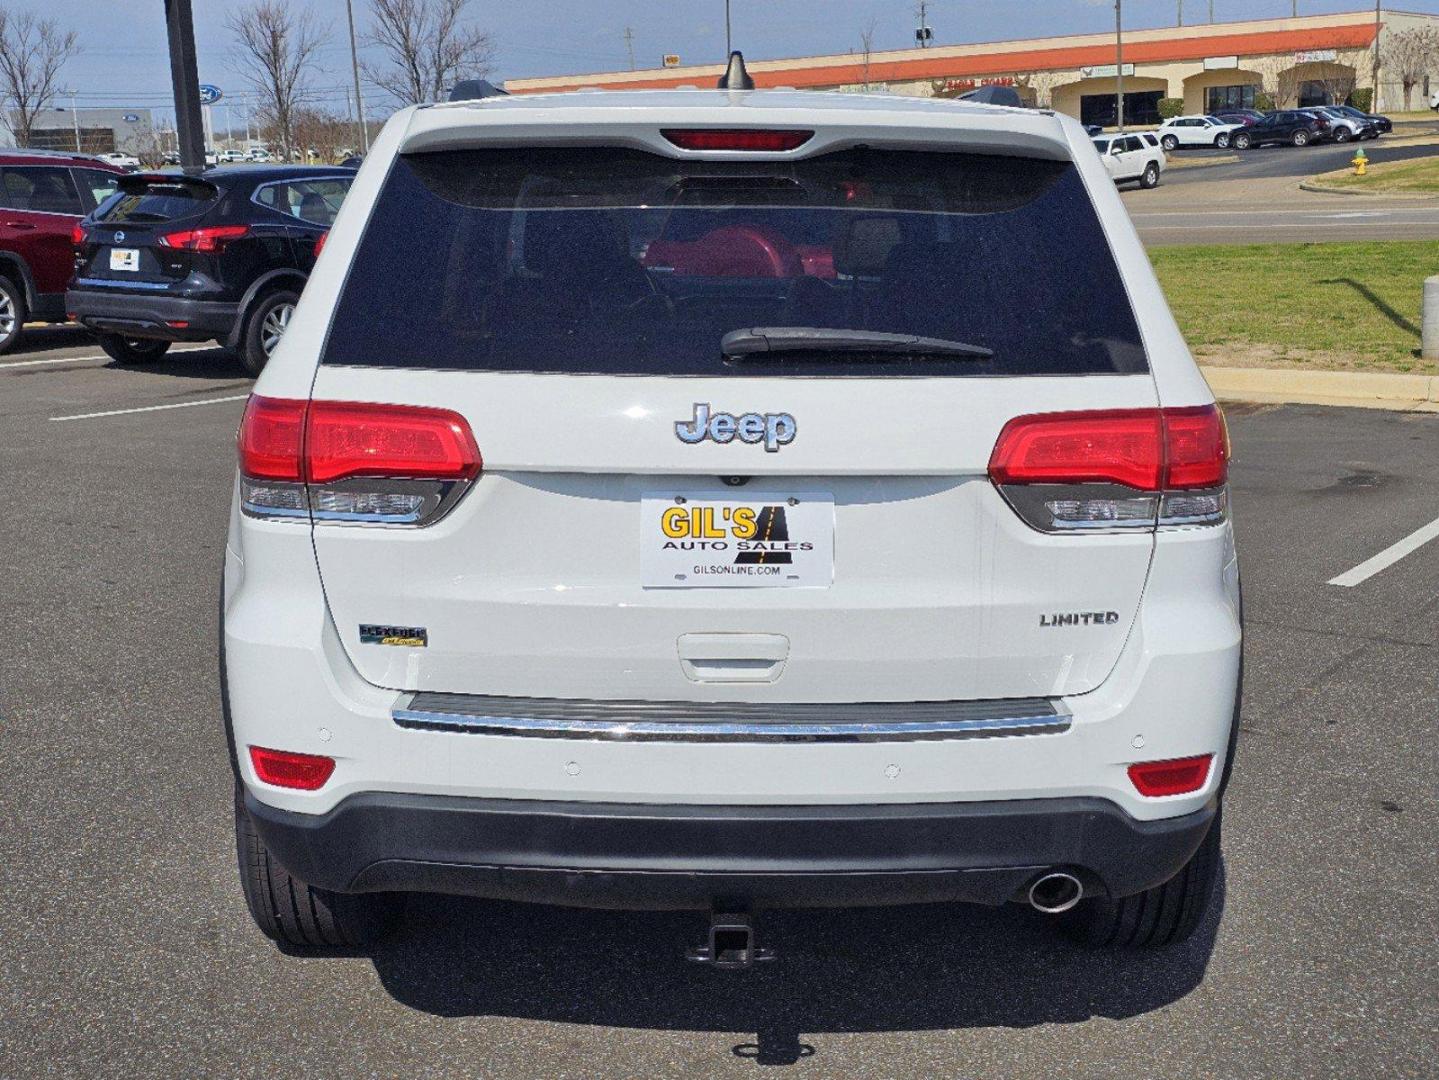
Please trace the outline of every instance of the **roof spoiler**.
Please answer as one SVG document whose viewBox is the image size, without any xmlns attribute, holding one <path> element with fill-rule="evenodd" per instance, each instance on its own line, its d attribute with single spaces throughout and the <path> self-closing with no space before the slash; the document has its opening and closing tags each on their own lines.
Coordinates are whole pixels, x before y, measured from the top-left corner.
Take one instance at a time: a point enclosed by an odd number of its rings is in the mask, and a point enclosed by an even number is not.
<svg viewBox="0 0 1439 1080">
<path fill-rule="evenodd" d="M 457 82 L 447 99 L 451 102 L 473 100 L 505 96 L 509 96 L 508 91 L 496 86 L 487 80 L 481 79 L 470 79 Z"/>
<path fill-rule="evenodd" d="M 141 172 L 126 174 L 117 178 L 117 186 L 121 191 L 140 190 L 151 185 L 181 185 L 216 189 L 216 185 L 202 176 L 181 173 L 163 172 Z"/>
<path fill-rule="evenodd" d="M 717 82 L 717 88 L 734 91 L 755 90 L 755 83 L 747 71 L 742 53 L 736 50 L 731 52 L 726 70 Z"/>
</svg>

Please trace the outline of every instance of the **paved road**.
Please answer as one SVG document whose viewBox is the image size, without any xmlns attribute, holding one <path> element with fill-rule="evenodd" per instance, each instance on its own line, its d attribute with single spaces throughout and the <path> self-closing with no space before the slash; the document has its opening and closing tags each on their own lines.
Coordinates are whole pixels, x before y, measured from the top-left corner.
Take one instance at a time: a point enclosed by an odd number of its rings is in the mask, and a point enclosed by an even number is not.
<svg viewBox="0 0 1439 1080">
<path fill-rule="evenodd" d="M 1198 169 L 1175 169 L 1166 174 L 1164 183 L 1182 185 L 1206 180 L 1222 174 L 1226 179 L 1258 179 L 1280 177 L 1303 178 L 1349 166 L 1356 151 L 1356 145 L 1326 143 L 1297 148 L 1287 146 L 1255 148 L 1247 151 L 1179 150 L 1174 156 L 1181 161 L 1236 157 L 1239 161 Z M 1372 164 L 1405 161 L 1434 155 L 1439 149 L 1434 145 L 1386 145 L 1385 137 L 1360 143 Z"/>
<path fill-rule="evenodd" d="M 216 699 L 216 592 L 231 481 L 233 435 L 247 383 L 225 357 L 205 349 L 141 370 L 111 367 L 72 331 L 50 332 L 45 350 L 0 359 L 0 473 L 5 491 L 0 600 L 8 628 L 0 677 L 0 1077 L 546 1076 L 553 1077 L 751 1075 L 764 1064 L 817 1076 L 1433 1076 L 1439 925 L 1439 728 L 1439 542 L 1422 548 L 1352 589 L 1324 584 L 1439 516 L 1439 417 L 1303 408 L 1233 409 L 1236 519 L 1243 556 L 1249 635 L 1244 736 L 1227 812 L 1223 914 L 1185 947 L 1163 955 L 1092 954 L 1058 941 L 1028 909 L 921 908 L 772 916 L 762 927 L 781 959 L 748 977 L 695 969 L 679 957 L 701 926 L 694 916 L 578 912 L 438 898 L 415 899 L 403 937 L 372 954 L 284 955 L 257 935 L 242 906 L 231 846 L 229 776 Z"/>
</svg>

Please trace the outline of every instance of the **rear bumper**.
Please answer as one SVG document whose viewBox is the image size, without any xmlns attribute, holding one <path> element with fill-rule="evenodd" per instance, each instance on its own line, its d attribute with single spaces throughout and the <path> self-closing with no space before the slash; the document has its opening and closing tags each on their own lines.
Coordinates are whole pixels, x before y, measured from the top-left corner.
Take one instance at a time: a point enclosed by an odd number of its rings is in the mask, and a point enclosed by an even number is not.
<svg viewBox="0 0 1439 1080">
<path fill-rule="evenodd" d="M 204 300 L 164 295 L 153 295 L 83 287 L 70 289 L 66 294 L 66 310 L 82 325 L 96 331 L 175 341 L 198 341 L 227 337 L 239 314 L 239 304 L 235 302 Z"/>
<path fill-rule="evenodd" d="M 780 806 L 653 805 L 487 799 L 372 792 L 348 797 L 322 816 L 269 807 L 247 791 L 245 805 L 269 850 L 292 874 L 314 885 L 345 892 L 426 891 L 587 907 L 653 909 L 706 909 L 718 902 L 741 902 L 758 907 L 840 907 L 919 902 L 962 901 L 996 905 L 1018 898 L 1043 871 L 1061 867 L 1081 878 L 1088 892 L 1127 896 L 1169 880 L 1200 845 L 1213 820 L 1217 799 L 1183 816 L 1140 822 L 1107 800 L 1087 797 L 936 804 Z"/>
</svg>

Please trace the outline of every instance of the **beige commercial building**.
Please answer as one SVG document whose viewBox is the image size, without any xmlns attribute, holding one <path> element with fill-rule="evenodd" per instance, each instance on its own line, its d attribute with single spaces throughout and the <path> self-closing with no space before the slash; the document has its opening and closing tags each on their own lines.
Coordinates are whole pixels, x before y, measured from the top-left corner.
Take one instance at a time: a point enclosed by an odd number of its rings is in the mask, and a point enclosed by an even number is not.
<svg viewBox="0 0 1439 1080">
<path fill-rule="evenodd" d="M 1188 114 L 1238 107 L 1287 107 L 1344 102 L 1357 89 L 1372 88 L 1376 38 L 1382 56 L 1387 36 L 1425 25 L 1439 29 L 1439 16 L 1386 10 L 1376 22 L 1374 9 L 1346 13 L 1129 31 L 1123 35 L 1123 76 L 1126 117 L 1136 123 L 1156 122 L 1161 99 L 1179 99 Z M 1029 104 L 1061 110 L 1091 123 L 1110 123 L 1115 116 L 1118 75 L 1115 34 L 1108 33 L 893 51 L 750 61 L 749 69 L 758 85 L 841 91 L 880 90 L 904 95 L 951 96 L 987 84 L 1012 85 Z M 588 88 L 643 89 L 714 85 L 722 64 L 509 80 L 505 87 L 515 94 Z M 1397 74 L 1380 68 L 1377 109 L 1403 109 L 1405 93 Z M 1427 74 L 1410 86 L 1411 106 L 1424 108 L 1432 86 Z M 1439 71 L 1434 71 L 1431 83 L 1439 89 Z"/>
</svg>

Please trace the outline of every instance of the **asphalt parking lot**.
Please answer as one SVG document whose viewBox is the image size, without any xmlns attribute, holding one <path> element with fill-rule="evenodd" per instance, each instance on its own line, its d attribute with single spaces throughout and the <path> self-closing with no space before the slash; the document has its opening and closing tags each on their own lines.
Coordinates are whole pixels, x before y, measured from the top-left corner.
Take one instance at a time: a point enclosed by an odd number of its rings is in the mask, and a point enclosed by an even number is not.
<svg viewBox="0 0 1439 1080">
<path fill-rule="evenodd" d="M 0 361 L 0 463 L 6 515 L 0 542 L 0 607 L 10 628 L 0 672 L 0 1077 L 689 1076 L 743 1074 L 768 1065 L 824 1076 L 1433 1077 L 1439 1045 L 1439 873 L 1439 541 L 1418 548 L 1351 587 L 1327 584 L 1439 518 L 1439 416 L 1303 407 L 1232 407 L 1234 504 L 1247 601 L 1247 676 L 1241 752 L 1227 806 L 1222 913 L 1184 947 L 1162 954 L 1094 954 L 1060 942 L 1029 909 L 925 908 L 774 914 L 761 927 L 780 959 L 746 977 L 694 968 L 680 954 L 702 930 L 698 917 L 569 911 L 437 898 L 416 898 L 401 939 L 372 953 L 301 957 L 278 953 L 250 924 L 235 877 L 229 776 L 216 696 L 216 600 L 233 465 L 231 443 L 249 381 L 216 349 L 179 353 L 145 370 L 114 367 L 74 330 L 51 330 Z"/>
</svg>

